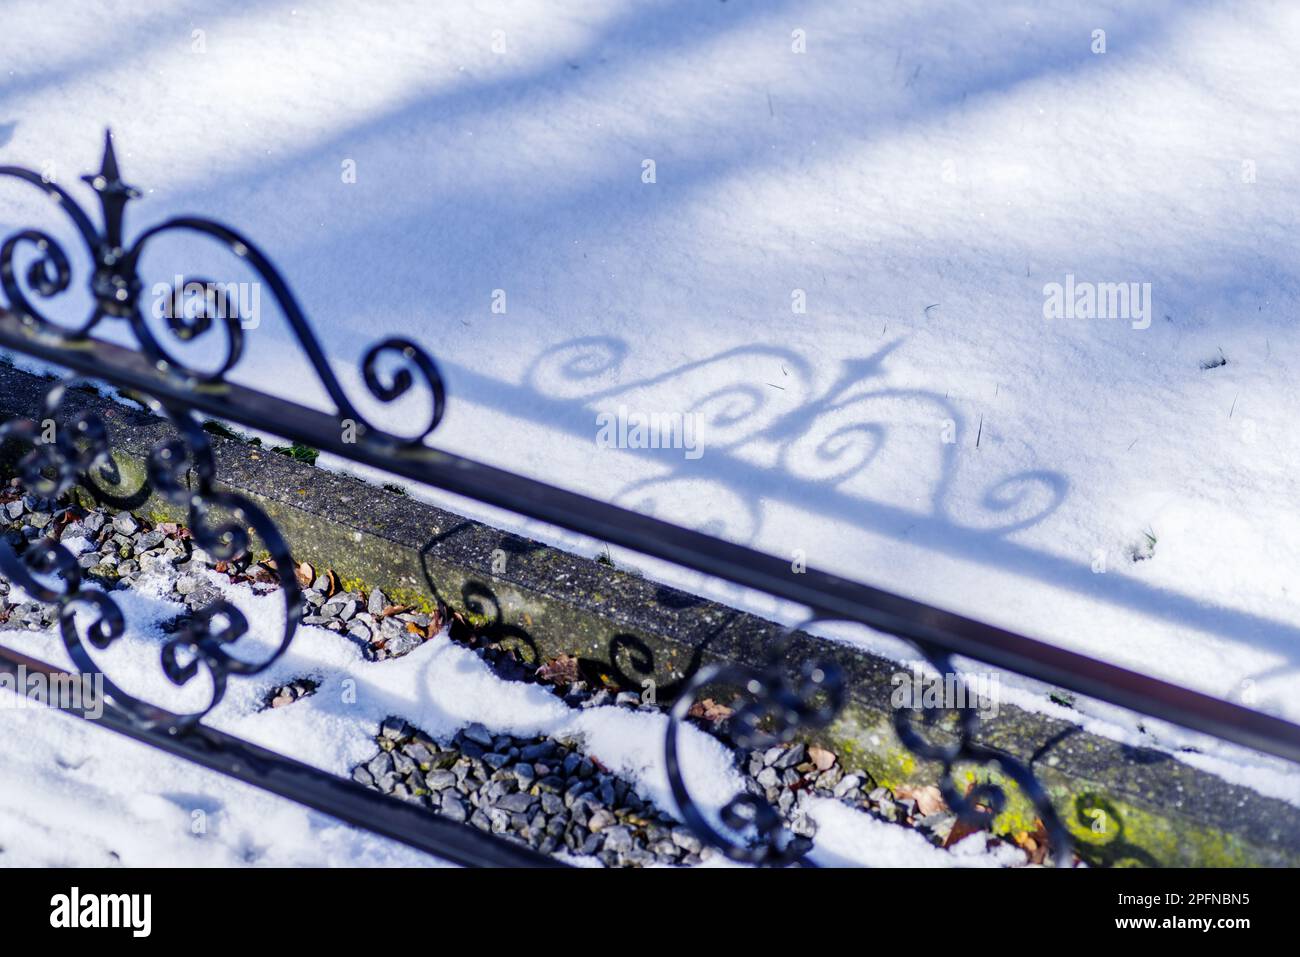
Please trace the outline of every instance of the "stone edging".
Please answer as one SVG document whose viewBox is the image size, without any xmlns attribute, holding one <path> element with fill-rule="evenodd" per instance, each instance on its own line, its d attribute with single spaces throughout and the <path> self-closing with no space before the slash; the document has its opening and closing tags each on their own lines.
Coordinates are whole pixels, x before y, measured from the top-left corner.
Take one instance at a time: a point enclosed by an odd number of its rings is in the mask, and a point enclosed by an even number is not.
<svg viewBox="0 0 1300 957">
<path fill-rule="evenodd" d="M 538 664 L 568 654 L 623 687 L 639 691 L 648 677 L 666 701 L 687 674 L 706 662 L 720 661 L 759 664 L 763 647 L 782 632 L 780 625 L 498 529 L 344 475 L 336 474 L 231 438 L 211 436 L 221 485 L 254 499 L 280 527 L 298 560 L 336 571 L 350 590 L 380 586 L 393 600 L 432 610 L 442 600 L 480 631 Z M 1002 704 L 996 717 L 985 720 L 979 742 L 1031 762 L 1075 836 L 1082 856 L 1092 864 L 1221 865 L 1300 865 L 1300 809 L 1180 763 L 1163 752 L 1130 747 L 1080 730 L 1076 725 Z M 932 785 L 938 769 L 903 750 L 892 729 L 889 701 L 898 664 L 841 644 L 798 633 L 787 656 L 793 668 L 804 660 L 832 658 L 844 669 L 850 690 L 849 703 L 833 726 L 807 740 L 839 754 L 845 765 L 890 788 Z M 150 447 L 173 434 L 166 421 L 90 393 L 75 393 L 66 403 L 94 408 L 106 420 L 120 473 L 119 485 L 97 491 L 109 503 L 161 520 L 183 520 L 147 487 L 143 462 Z M 0 367 L 0 418 L 34 414 L 48 381 L 12 368 Z M 1013 798 L 995 829 L 1032 832 L 1035 824 L 1027 802 Z M 964 776 L 984 778 L 989 772 L 971 767 Z"/>
</svg>

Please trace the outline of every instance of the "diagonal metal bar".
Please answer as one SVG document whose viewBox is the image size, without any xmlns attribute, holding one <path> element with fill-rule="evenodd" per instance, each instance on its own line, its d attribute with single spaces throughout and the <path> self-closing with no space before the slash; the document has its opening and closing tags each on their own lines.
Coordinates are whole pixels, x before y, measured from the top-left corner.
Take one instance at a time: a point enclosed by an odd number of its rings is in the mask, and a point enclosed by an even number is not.
<svg viewBox="0 0 1300 957">
<path fill-rule="evenodd" d="M 79 717 L 156 748 L 326 814 L 348 824 L 374 832 L 447 861 L 474 867 L 567 866 L 524 846 L 438 816 L 350 781 L 265 749 L 205 725 L 197 725 L 175 735 L 160 727 L 145 727 L 106 701 L 101 718 L 90 718 L 86 708 L 59 708 L 66 714 Z M 27 675 L 41 674 L 53 679 L 73 677 L 57 668 L 0 646 L 0 671 L 18 676 L 24 668 Z M 46 687 L 59 686 L 52 680 Z"/>
<path fill-rule="evenodd" d="M 797 574 L 786 560 L 428 446 L 407 444 L 395 436 L 369 431 L 356 442 L 346 442 L 338 417 L 230 382 L 195 384 L 164 373 L 140 353 L 98 340 L 59 342 L 29 330 L 17 316 L 0 309 L 0 345 L 131 390 L 136 390 L 251 428 L 289 437 L 362 464 L 373 466 L 418 483 L 469 498 L 808 606 L 819 617 L 855 621 L 945 652 L 962 655 L 1269 754 L 1300 762 L 1300 727 L 1296 724 L 874 587 L 811 568 Z"/>
</svg>

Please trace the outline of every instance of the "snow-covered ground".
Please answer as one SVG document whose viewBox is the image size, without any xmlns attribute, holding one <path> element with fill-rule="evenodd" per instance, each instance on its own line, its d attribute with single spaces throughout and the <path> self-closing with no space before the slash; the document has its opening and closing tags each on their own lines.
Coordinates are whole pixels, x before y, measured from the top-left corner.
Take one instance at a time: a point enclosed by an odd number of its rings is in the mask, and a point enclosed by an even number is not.
<svg viewBox="0 0 1300 957">
<path fill-rule="evenodd" d="M 1297 720 L 1300 716 L 1300 611 L 1289 592 L 1300 558 L 1296 479 L 1297 221 L 1300 207 L 1300 7 L 1288 2 L 781 2 L 691 0 L 348 3 L 67 2 L 9 2 L 0 33 L 0 160 L 48 169 L 62 184 L 97 166 L 102 127 L 113 126 L 126 178 L 147 192 L 128 214 L 129 229 L 184 211 L 214 215 L 249 233 L 284 270 L 354 396 L 361 392 L 354 361 L 384 332 L 411 335 L 438 356 L 452 395 L 440 446 L 557 483 L 814 564 Z M 305 402 L 322 400 L 285 326 L 267 305 L 237 378 Z M 703 452 L 598 448 L 596 417 L 618 411 L 702 414 Z M 1150 282 L 1150 314 L 1107 319 L 1046 318 L 1047 285 Z M 250 279 L 211 247 L 173 240 L 148 256 L 146 284 L 185 274 Z M 1300 773 L 1288 765 L 1225 751 L 1234 775 L 1300 802 Z M 50 209 L 15 185 L 0 185 L 0 227 L 39 225 L 70 239 Z M 799 614 L 657 565 L 651 573 L 767 613 Z M 493 514 L 492 520 L 595 553 L 598 546 Z M 399 433 L 411 414 L 406 406 L 377 415 Z M 80 319 L 89 298 L 79 290 L 60 314 Z M 1132 720 L 1097 710 L 1128 734 Z"/>
<path fill-rule="evenodd" d="M 437 864 L 437 860 L 101 730 L 84 721 L 51 713 L 6 689 L 0 691 L 0 759 L 8 770 L 0 796 L 0 865 L 240 865 L 304 866 Z M 502 680 L 473 652 L 452 642 L 445 632 L 401 658 L 365 664 L 355 643 L 321 627 L 303 626 L 289 652 L 263 676 L 233 682 L 207 723 L 345 778 L 375 753 L 374 736 L 382 720 L 395 713 L 441 741 L 472 722 L 481 722 L 496 732 L 547 736 L 575 741 L 663 808 L 674 808 L 662 755 L 667 716 L 615 707 L 572 709 L 541 685 Z M 920 835 L 828 799 L 817 799 L 809 812 L 819 826 L 815 859 L 833 865 L 975 867 L 1025 863 L 1024 852 L 975 833 L 943 852 Z M 113 594 L 132 625 L 126 636 L 98 658 L 104 670 L 130 692 L 179 712 L 202 709 L 210 698 L 210 683 L 197 679 L 178 692 L 157 667 L 165 622 L 186 609 L 168 597 L 173 580 L 152 575 L 137 588 Z M 744 788 L 729 751 L 713 737 L 687 725 L 679 736 L 684 777 L 700 807 L 711 815 Z M 239 654 L 260 661 L 278 645 L 282 600 L 278 593 L 260 595 L 211 572 L 211 580 L 250 622 L 250 633 L 239 640 Z M 5 646 L 65 668 L 73 668 L 56 630 L 3 632 Z M 266 709 L 267 691 L 306 674 L 320 682 L 314 694 L 284 708 Z"/>
</svg>

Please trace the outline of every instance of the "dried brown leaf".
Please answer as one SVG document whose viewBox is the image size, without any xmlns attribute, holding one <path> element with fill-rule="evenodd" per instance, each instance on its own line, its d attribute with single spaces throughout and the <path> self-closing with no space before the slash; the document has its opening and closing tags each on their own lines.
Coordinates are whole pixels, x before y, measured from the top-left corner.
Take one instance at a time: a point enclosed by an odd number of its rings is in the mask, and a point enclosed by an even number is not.
<svg viewBox="0 0 1300 957">
<path fill-rule="evenodd" d="M 901 799 L 905 800 L 910 798 L 916 802 L 917 809 L 920 815 L 927 816 L 937 813 L 946 809 L 946 804 L 938 787 L 933 785 L 929 785 L 916 788 L 901 787 L 896 789 L 895 793 Z"/>
<path fill-rule="evenodd" d="M 734 710 L 729 707 L 721 704 L 711 698 L 706 698 L 694 702 L 688 712 L 688 716 L 714 723 L 719 723 L 730 717 Z"/>
<path fill-rule="evenodd" d="M 1012 835 L 1012 841 L 1026 853 L 1031 864 L 1044 864 L 1048 854 L 1048 836 L 1045 826 L 1041 820 L 1036 820 L 1035 829 L 1031 832 L 1020 831 Z"/>
<path fill-rule="evenodd" d="M 428 638 L 432 639 L 445 627 L 448 617 L 448 607 L 440 601 L 430 616 L 430 620 L 426 630 Z"/>
<path fill-rule="evenodd" d="M 570 685 L 579 680 L 580 675 L 578 658 L 570 655 L 561 655 L 544 663 L 537 671 L 537 676 L 540 681 L 560 685 Z"/>
<path fill-rule="evenodd" d="M 959 818 L 954 824 L 949 834 L 942 844 L 943 848 L 949 848 L 964 838 L 985 829 L 978 824 L 966 822 Z M 974 791 L 975 783 L 971 782 L 966 791 L 967 798 Z M 992 810 L 985 805 L 977 803 L 974 808 L 983 811 Z"/>
<path fill-rule="evenodd" d="M 951 830 L 942 845 L 946 849 L 972 834 L 978 833 L 984 829 L 977 825 L 965 822 L 959 819 L 953 825 Z"/>
</svg>

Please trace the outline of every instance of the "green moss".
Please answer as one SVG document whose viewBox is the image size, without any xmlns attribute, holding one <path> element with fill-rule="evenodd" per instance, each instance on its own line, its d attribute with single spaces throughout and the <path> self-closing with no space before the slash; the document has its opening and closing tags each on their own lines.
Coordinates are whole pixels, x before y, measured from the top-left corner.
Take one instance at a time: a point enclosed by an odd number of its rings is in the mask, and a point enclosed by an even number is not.
<svg viewBox="0 0 1300 957">
<path fill-rule="evenodd" d="M 1075 841 L 1078 855 L 1091 866 L 1180 866 L 1241 867 L 1261 864 L 1261 850 L 1225 830 L 1179 815 L 1142 808 L 1100 782 L 1091 782 L 1040 767 L 1037 775 Z M 942 770 L 938 763 L 920 760 L 900 743 L 887 716 L 852 703 L 819 742 L 837 754 L 845 769 L 868 775 L 872 781 L 891 790 L 937 784 Z M 993 783 L 1007 796 L 1005 806 L 992 822 L 992 833 L 1004 837 L 1036 830 L 1039 818 L 1037 809 L 1020 788 L 993 765 L 961 763 L 954 768 L 954 782 L 962 792 L 975 783 Z"/>
<path fill-rule="evenodd" d="M 426 593 L 413 589 L 380 585 L 381 589 L 389 600 L 395 604 L 409 607 L 416 611 L 432 615 L 437 610 L 437 603 Z M 343 591 L 365 594 L 369 594 L 375 586 L 359 576 L 338 579 L 340 586 Z M 311 562 L 313 557 L 307 556 L 304 560 Z"/>
<path fill-rule="evenodd" d="M 462 613 L 468 623 L 476 629 L 485 629 L 489 627 L 493 624 L 493 619 L 488 615 L 465 608 Z"/>
<path fill-rule="evenodd" d="M 1093 791 L 1071 793 L 1058 786 L 1052 793 L 1057 808 L 1069 809 L 1063 820 L 1075 840 L 1079 855 L 1094 866 L 1173 866 L 1228 867 L 1257 866 L 1260 862 L 1259 852 L 1237 836 L 1216 828 L 1196 824 L 1183 818 L 1177 819 L 1145 809 L 1111 795 Z"/>
<path fill-rule="evenodd" d="M 283 454 L 305 464 L 314 465 L 320 453 L 317 449 L 294 441 L 290 446 L 273 447 L 272 451 L 279 454 Z"/>
</svg>

